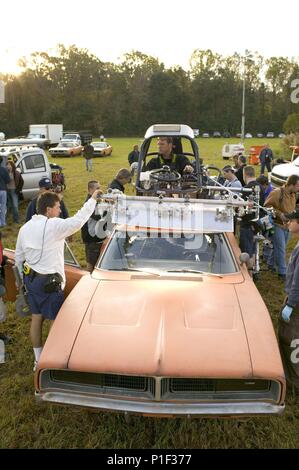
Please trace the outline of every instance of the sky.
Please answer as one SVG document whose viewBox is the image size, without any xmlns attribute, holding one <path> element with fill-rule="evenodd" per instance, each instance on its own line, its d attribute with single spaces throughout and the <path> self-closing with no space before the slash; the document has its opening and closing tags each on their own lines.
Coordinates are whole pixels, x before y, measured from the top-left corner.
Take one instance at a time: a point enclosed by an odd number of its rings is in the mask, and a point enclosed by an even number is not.
<svg viewBox="0 0 299 470">
<path fill-rule="evenodd" d="M 179 65 L 187 70 L 191 53 L 196 49 L 210 49 L 225 56 L 237 52 L 244 55 L 246 49 L 253 52 L 257 51 L 266 57 L 275 56 L 299 57 L 299 46 L 297 22 L 299 11 L 299 0 L 285 0 L 281 3 L 270 0 L 204 0 L 77 0 L 4 0 L 0 5 L 1 30 L 0 43 L 0 73 L 18 73 L 17 62 L 20 57 L 27 56 L 36 51 L 52 52 L 59 42 L 67 46 L 74 44 L 80 48 L 86 48 L 103 61 L 119 62 L 124 53 L 136 50 L 158 58 L 167 66 Z"/>
</svg>

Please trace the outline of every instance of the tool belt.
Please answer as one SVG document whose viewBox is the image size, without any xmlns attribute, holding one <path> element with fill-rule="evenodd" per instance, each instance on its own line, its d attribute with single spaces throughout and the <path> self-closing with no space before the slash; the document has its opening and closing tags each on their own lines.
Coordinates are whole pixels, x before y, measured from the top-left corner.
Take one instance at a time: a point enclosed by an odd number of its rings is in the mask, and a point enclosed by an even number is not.
<svg viewBox="0 0 299 470">
<path fill-rule="evenodd" d="M 43 277 L 45 278 L 45 282 L 43 288 L 44 288 L 44 292 L 49 294 L 54 292 L 58 292 L 61 291 L 61 285 L 63 281 L 62 277 L 59 273 L 45 274 L 38 273 L 26 264 L 24 264 L 24 268 L 23 269 L 24 275 L 29 277 L 31 282 L 36 278 L 34 277 Z"/>
</svg>

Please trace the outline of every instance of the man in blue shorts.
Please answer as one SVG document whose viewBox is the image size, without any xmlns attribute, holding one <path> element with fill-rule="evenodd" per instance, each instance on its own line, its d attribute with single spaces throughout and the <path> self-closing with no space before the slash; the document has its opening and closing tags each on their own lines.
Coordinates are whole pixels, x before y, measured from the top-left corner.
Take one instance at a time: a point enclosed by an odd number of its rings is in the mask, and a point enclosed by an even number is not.
<svg viewBox="0 0 299 470">
<path fill-rule="evenodd" d="M 37 212 L 20 230 L 18 235 L 15 256 L 15 263 L 22 275 L 24 274 L 24 282 L 28 292 L 28 301 L 32 315 L 30 334 L 35 357 L 35 367 L 40 357 L 42 349 L 42 326 L 45 319 L 54 321 L 64 299 L 63 291 L 65 284 L 64 259 L 64 240 L 80 229 L 93 213 L 95 209 L 97 199 L 102 191 L 98 189 L 75 215 L 66 219 L 60 219 L 60 199 L 57 194 L 50 192 L 42 193 L 37 202 Z"/>
</svg>

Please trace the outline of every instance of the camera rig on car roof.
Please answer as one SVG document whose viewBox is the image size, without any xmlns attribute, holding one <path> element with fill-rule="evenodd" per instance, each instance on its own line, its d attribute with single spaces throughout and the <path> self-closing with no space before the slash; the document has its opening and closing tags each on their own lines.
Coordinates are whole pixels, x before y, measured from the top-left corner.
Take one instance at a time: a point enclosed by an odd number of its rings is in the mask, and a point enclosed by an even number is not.
<svg viewBox="0 0 299 470">
<path fill-rule="evenodd" d="M 199 200 L 213 199 L 224 200 L 230 197 L 240 202 L 244 205 L 244 199 L 241 194 L 247 193 L 246 198 L 253 207 L 256 212 L 255 218 L 258 219 L 259 199 L 259 185 L 250 189 L 236 189 L 224 187 L 222 179 L 222 170 L 212 165 L 205 166 L 199 156 L 199 150 L 195 139 L 193 130 L 187 125 L 181 124 L 155 124 L 147 129 L 144 140 L 142 144 L 139 156 L 135 187 L 137 196 L 160 196 L 167 197 L 201 199 Z M 169 165 L 165 165 L 165 159 L 158 160 L 160 168 L 147 171 L 149 161 L 148 157 L 156 159 L 161 158 L 157 149 L 152 149 L 152 143 L 158 138 L 164 137 L 171 138 L 173 146 L 173 155 Z M 189 163 L 189 169 L 191 166 L 191 172 L 178 171 L 175 167 L 175 159 L 177 155 L 185 161 Z M 211 172 L 216 172 L 216 176 L 211 176 Z"/>
</svg>

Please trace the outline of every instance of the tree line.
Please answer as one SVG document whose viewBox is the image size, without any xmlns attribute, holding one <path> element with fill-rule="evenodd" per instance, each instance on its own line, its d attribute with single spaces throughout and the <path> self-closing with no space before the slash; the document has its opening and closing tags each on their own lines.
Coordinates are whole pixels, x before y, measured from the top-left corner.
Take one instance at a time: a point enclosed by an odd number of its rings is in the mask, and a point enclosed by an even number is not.
<svg viewBox="0 0 299 470">
<path fill-rule="evenodd" d="M 245 75 L 246 105 L 246 131 L 252 133 L 272 131 L 276 133 L 281 132 L 285 121 L 290 114 L 299 112 L 299 105 L 290 100 L 292 80 L 299 78 L 299 60 L 282 57 L 273 57 L 266 59 L 257 53 L 248 53 L 245 59 L 239 54 L 226 57 L 208 50 L 195 49 L 190 59 L 190 68 L 187 72 L 179 66 L 167 68 L 158 59 L 136 51 L 125 54 L 119 64 L 102 61 L 86 49 L 58 45 L 55 53 L 35 52 L 28 58 L 19 59 L 23 72 L 17 76 L 0 74 L 0 78 L 5 82 L 5 103 L 0 105 L 0 130 L 8 136 L 26 135 L 30 123 L 62 123 L 65 129 L 90 129 L 94 135 L 119 136 L 143 135 L 146 128 L 155 123 L 185 123 L 202 131 L 227 131 L 234 135 L 240 131 L 243 79 Z"/>
</svg>

